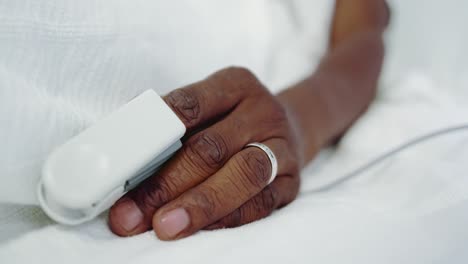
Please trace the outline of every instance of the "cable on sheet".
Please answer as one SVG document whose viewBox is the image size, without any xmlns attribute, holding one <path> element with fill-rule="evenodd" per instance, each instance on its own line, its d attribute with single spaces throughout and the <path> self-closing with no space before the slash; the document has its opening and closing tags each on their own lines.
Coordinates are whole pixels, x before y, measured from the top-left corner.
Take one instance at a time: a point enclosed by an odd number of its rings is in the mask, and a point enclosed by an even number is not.
<svg viewBox="0 0 468 264">
<path fill-rule="evenodd" d="M 302 193 L 304 195 L 321 192 L 327 191 L 341 185 L 358 176 L 386 160 L 397 155 L 406 150 L 414 147 L 431 140 L 450 134 L 466 131 L 468 131 L 468 124 L 463 124 L 455 126 L 449 127 L 426 134 L 413 139 L 384 153 L 380 155 L 363 165 L 339 178 L 336 180 L 319 187 L 313 190 Z"/>
</svg>

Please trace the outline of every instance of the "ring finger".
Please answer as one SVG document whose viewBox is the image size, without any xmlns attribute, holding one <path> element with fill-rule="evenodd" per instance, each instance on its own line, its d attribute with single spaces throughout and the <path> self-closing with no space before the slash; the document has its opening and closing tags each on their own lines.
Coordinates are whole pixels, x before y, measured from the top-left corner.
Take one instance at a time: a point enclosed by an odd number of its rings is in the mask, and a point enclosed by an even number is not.
<svg viewBox="0 0 468 264">
<path fill-rule="evenodd" d="M 167 240 L 184 237 L 189 235 L 217 221 L 237 209 L 243 204 L 262 191 L 268 184 L 271 178 L 272 166 L 266 153 L 259 148 L 249 147 L 234 155 L 219 171 L 199 185 L 189 190 L 157 211 L 153 218 L 153 227 L 160 239 Z M 282 139 L 271 139 L 263 143 L 275 153 L 278 160 L 278 174 L 287 174 L 295 170 L 295 164 L 293 156 L 289 152 L 286 142 Z"/>
</svg>

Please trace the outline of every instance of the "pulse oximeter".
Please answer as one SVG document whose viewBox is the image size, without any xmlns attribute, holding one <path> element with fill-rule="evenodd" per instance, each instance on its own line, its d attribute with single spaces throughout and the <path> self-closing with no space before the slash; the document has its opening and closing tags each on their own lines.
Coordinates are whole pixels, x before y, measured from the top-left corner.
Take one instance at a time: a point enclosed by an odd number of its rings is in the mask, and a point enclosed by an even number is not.
<svg viewBox="0 0 468 264">
<path fill-rule="evenodd" d="M 131 101 L 56 149 L 49 155 L 44 164 L 41 178 L 38 185 L 38 197 L 40 205 L 47 215 L 59 223 L 70 225 L 76 225 L 92 219 L 107 209 L 128 191 L 150 176 L 182 146 L 181 139 L 186 130 L 184 125 L 177 116 L 154 91 L 148 90 Z"/>
</svg>

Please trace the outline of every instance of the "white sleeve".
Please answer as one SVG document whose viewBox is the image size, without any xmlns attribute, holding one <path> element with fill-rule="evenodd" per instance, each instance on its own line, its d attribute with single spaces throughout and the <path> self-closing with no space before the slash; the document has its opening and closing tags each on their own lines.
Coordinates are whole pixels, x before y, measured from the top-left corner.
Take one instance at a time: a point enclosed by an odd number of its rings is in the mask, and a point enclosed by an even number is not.
<svg viewBox="0 0 468 264">
<path fill-rule="evenodd" d="M 267 84 L 273 92 L 278 92 L 295 82 L 305 77 L 311 73 L 319 63 L 327 48 L 334 6 L 335 1 L 325 0 L 315 0 L 317 1 L 303 0 L 279 1 L 271 0 L 271 17 L 273 40 L 271 46 L 272 48 L 268 68 Z"/>
</svg>

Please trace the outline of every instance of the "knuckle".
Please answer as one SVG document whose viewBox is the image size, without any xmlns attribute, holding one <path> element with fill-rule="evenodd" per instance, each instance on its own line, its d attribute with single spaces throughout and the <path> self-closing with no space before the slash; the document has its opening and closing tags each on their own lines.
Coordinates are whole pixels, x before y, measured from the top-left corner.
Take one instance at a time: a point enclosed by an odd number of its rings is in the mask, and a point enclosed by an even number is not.
<svg viewBox="0 0 468 264">
<path fill-rule="evenodd" d="M 160 181 L 153 183 L 143 183 L 138 191 L 134 194 L 137 202 L 141 205 L 140 206 L 146 209 L 153 210 L 160 207 L 164 204 L 170 201 L 172 192 L 170 187 L 166 184 L 161 183 Z"/>
<path fill-rule="evenodd" d="M 269 185 L 262 192 L 260 196 L 260 200 L 259 202 L 260 206 L 265 213 L 268 214 L 272 211 L 277 207 L 277 194 L 274 188 Z"/>
<path fill-rule="evenodd" d="M 200 104 L 200 98 L 196 95 L 194 91 L 189 89 L 176 89 L 168 94 L 165 98 L 166 103 L 169 105 L 184 122 L 188 126 L 190 127 L 198 123 L 199 119 L 201 115 Z"/>
<path fill-rule="evenodd" d="M 270 162 L 267 156 L 259 150 L 255 148 L 247 148 L 240 156 L 238 161 L 240 170 L 242 171 L 241 175 L 247 180 L 249 184 L 257 188 L 263 188 L 269 180 L 271 172 L 271 167 Z"/>
<path fill-rule="evenodd" d="M 300 179 L 299 175 L 290 175 L 291 182 L 287 190 L 282 190 L 281 200 L 277 199 L 276 203 L 275 208 L 281 208 L 289 204 L 296 199 L 297 196 L 299 192 L 300 184 Z"/>
<path fill-rule="evenodd" d="M 242 210 L 239 208 L 235 210 L 230 214 L 222 220 L 223 227 L 224 226 L 228 228 L 240 226 L 242 223 L 242 218 L 243 220 L 242 214 Z"/>
<path fill-rule="evenodd" d="M 232 66 L 223 70 L 224 76 L 229 80 L 231 84 L 235 85 L 237 89 L 241 89 L 245 91 L 266 91 L 265 87 L 262 84 L 254 73 L 250 70 L 244 67 Z"/>
<path fill-rule="evenodd" d="M 217 169 L 223 165 L 227 158 L 228 151 L 228 147 L 226 142 L 223 137 L 219 134 L 215 132 L 201 132 L 190 140 L 187 144 L 188 155 L 191 161 L 195 163 L 196 166 L 207 167 L 210 171 Z"/>
<path fill-rule="evenodd" d="M 241 77 L 244 79 L 256 78 L 252 71 L 244 67 L 235 66 L 231 66 L 225 69 L 231 75 L 237 77 Z"/>
<path fill-rule="evenodd" d="M 295 176 L 293 178 L 293 185 L 289 193 L 290 195 L 286 197 L 283 206 L 288 204 L 295 200 L 299 192 L 300 184 L 300 178 L 298 174 Z"/>
<path fill-rule="evenodd" d="M 191 201 L 190 200 L 188 204 L 192 205 L 193 209 L 198 211 L 202 214 L 205 219 L 212 219 L 215 213 L 216 207 L 218 200 L 215 189 L 209 188 L 208 190 L 202 191 L 194 191 L 190 197 Z"/>
</svg>

